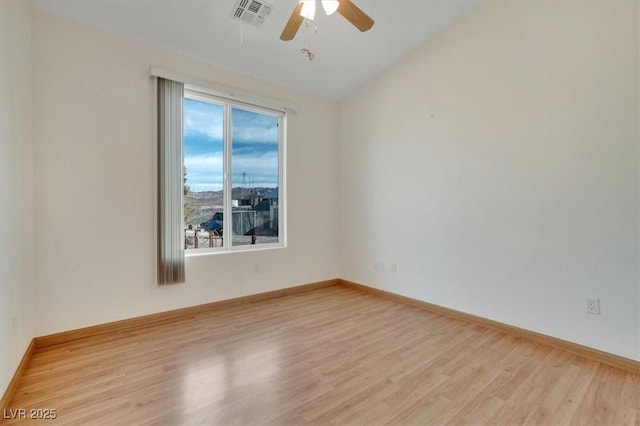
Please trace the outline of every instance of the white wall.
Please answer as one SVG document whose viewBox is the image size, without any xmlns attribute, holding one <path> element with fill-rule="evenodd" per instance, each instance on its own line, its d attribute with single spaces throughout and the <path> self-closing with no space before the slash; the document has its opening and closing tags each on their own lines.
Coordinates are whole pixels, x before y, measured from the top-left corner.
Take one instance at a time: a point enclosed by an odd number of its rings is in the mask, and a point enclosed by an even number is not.
<svg viewBox="0 0 640 426">
<path fill-rule="evenodd" d="M 640 360 L 639 325 L 639 199 L 638 2 L 629 1 L 607 2 L 497 2 L 479 8 L 432 42 L 420 48 L 341 104 L 341 277 L 401 294 Z M 584 314 L 584 297 L 600 297 L 602 314 L 598 316 Z M 390 263 L 398 262 L 398 273 L 390 272 Z M 373 271 L 374 260 L 381 261 L 381 271 Z"/>
<path fill-rule="evenodd" d="M 337 278 L 337 173 L 338 169 L 337 104 L 180 57 L 176 55 L 41 14 L 34 16 L 34 83 L 36 130 L 37 200 L 36 204 L 37 256 L 37 336 L 110 321 L 323 280 Z M 298 103 L 301 111 L 290 116 L 288 132 L 288 249 L 187 258 L 187 284 L 157 288 L 154 278 L 153 124 L 153 85 L 148 72 L 152 64 L 198 78 L 241 88 L 267 96 Z M 253 273 L 253 263 L 261 264 L 262 273 Z"/>
<path fill-rule="evenodd" d="M 34 333 L 33 314 L 34 263 L 33 250 L 34 237 L 33 192 L 34 175 L 33 168 L 33 153 L 31 69 L 31 14 L 29 2 L 18 0 L 0 0 L 0 7 L 0 396 L 4 392 Z"/>
</svg>

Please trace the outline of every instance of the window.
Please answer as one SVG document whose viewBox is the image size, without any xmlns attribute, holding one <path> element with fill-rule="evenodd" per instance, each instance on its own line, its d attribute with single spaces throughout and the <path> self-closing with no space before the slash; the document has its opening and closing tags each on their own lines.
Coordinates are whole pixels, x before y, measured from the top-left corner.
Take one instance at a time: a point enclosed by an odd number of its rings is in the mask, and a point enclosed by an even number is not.
<svg viewBox="0 0 640 426">
<path fill-rule="evenodd" d="M 248 92 L 204 82 L 205 89 L 193 89 L 182 83 L 190 79 L 172 72 L 152 67 L 151 72 L 156 81 L 157 127 L 157 281 L 160 286 L 185 282 L 185 250 L 193 253 L 224 252 L 252 249 L 258 247 L 282 247 L 286 246 L 285 219 L 285 200 L 286 194 L 284 172 L 286 115 L 283 111 L 295 111 L 297 106 L 288 102 L 265 98 Z M 238 96 L 266 105 L 280 105 L 276 109 L 235 101 Z M 223 93 L 223 97 L 212 96 L 212 92 Z"/>
<path fill-rule="evenodd" d="M 226 100 L 191 90 L 185 90 L 183 112 L 184 144 L 183 149 L 184 211 L 184 240 L 187 253 L 200 253 L 284 246 L 283 189 L 284 113 L 265 108 Z"/>
</svg>

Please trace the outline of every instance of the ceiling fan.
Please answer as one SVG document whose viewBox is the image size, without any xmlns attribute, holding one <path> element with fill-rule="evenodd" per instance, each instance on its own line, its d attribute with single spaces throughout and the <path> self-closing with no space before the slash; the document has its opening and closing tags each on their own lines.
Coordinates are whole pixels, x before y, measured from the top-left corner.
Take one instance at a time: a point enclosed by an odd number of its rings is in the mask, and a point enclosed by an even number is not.
<svg viewBox="0 0 640 426">
<path fill-rule="evenodd" d="M 374 20 L 365 13 L 349 0 L 321 0 L 322 5 L 327 15 L 333 14 L 336 10 L 348 21 L 362 32 L 369 30 L 374 25 Z M 301 0 L 296 6 L 293 11 L 281 34 L 280 39 L 284 41 L 292 40 L 295 36 L 302 23 L 305 19 L 313 20 L 315 16 L 316 4 L 316 0 Z"/>
</svg>

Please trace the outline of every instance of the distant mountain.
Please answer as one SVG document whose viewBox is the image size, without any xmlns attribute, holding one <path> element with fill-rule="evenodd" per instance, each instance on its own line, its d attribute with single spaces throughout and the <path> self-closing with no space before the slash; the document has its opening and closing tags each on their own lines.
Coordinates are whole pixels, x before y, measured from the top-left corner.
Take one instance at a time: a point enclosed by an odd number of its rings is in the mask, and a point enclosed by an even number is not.
<svg viewBox="0 0 640 426">
<path fill-rule="evenodd" d="M 191 213 L 190 217 L 187 218 L 186 225 L 198 226 L 202 223 L 210 220 L 217 211 L 222 211 L 223 207 L 224 194 L 222 190 L 220 191 L 209 191 L 191 192 L 185 196 L 185 205 L 189 205 Z M 258 193 L 263 194 L 272 189 L 266 187 L 252 188 L 236 187 L 232 189 L 232 199 L 238 199 L 244 196 L 254 193 Z"/>
</svg>

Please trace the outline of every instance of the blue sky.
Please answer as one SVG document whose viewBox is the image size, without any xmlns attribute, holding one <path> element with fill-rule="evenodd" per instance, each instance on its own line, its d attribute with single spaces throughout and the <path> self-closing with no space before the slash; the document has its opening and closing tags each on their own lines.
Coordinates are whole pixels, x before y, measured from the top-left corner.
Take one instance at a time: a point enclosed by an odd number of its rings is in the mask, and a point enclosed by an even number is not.
<svg viewBox="0 0 640 426">
<path fill-rule="evenodd" d="M 190 99 L 185 99 L 184 110 L 184 162 L 187 169 L 187 183 L 193 191 L 217 191 L 223 189 L 223 124 L 224 107 Z M 264 187 L 276 187 L 278 183 L 278 118 L 233 107 L 232 112 L 233 131 L 232 136 L 232 158 L 233 170 L 232 183 L 234 187 L 243 185 L 243 171 L 246 175 L 247 186 Z"/>
</svg>

